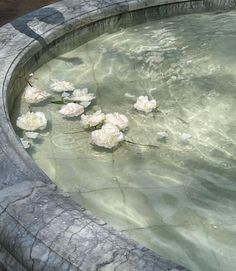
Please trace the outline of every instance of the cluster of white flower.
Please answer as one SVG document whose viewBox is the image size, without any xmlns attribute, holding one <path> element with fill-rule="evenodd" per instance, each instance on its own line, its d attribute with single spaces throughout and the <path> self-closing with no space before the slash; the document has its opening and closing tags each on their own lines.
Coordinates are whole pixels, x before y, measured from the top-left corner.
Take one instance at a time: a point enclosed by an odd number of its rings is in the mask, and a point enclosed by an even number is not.
<svg viewBox="0 0 236 271">
<path fill-rule="evenodd" d="M 128 128 L 128 120 L 126 116 L 116 112 L 112 114 L 104 114 L 100 110 L 92 114 L 83 114 L 86 107 L 88 107 L 96 97 L 93 93 L 89 93 L 87 88 L 80 89 L 76 89 L 72 83 L 65 81 L 60 81 L 54 79 L 49 87 L 53 92 L 61 93 L 62 99 L 65 103 L 59 111 L 59 113 L 67 117 L 76 117 L 81 115 L 81 125 L 86 129 L 94 129 L 91 133 L 91 138 L 92 144 L 109 149 L 116 147 L 125 137 L 123 132 Z M 45 115 L 41 112 L 28 112 L 17 119 L 16 125 L 24 131 L 25 136 L 29 139 L 36 139 L 40 133 L 34 132 L 37 130 L 42 130 L 46 128 L 47 122 Z M 35 87 L 27 87 L 24 96 L 26 103 L 33 104 L 39 103 L 47 99 L 52 95 Z M 25 149 L 30 147 L 30 143 L 23 138 L 22 137 L 21 141 Z"/>
<path fill-rule="evenodd" d="M 82 115 L 81 118 L 81 123 L 82 125 L 85 129 L 98 128 L 99 125 L 102 128 L 91 132 L 91 138 L 92 144 L 102 147 L 110 149 L 116 147 L 120 142 L 124 140 L 124 135 L 122 131 L 128 128 L 128 120 L 126 116 L 122 114 L 117 113 L 117 112 L 113 114 L 105 114 L 101 112 L 101 110 L 89 115 Z"/>
<path fill-rule="evenodd" d="M 87 88 L 79 89 L 75 89 L 74 85 L 70 82 L 57 80 L 53 79 L 49 87 L 53 92 L 61 93 L 61 103 L 65 103 L 59 111 L 59 113 L 66 117 L 77 117 L 81 115 L 81 124 L 84 129 L 94 129 L 91 133 L 91 143 L 97 146 L 109 149 L 116 147 L 119 143 L 125 140 L 125 136 L 124 132 L 128 129 L 129 123 L 128 118 L 124 115 L 116 112 L 106 114 L 99 110 L 92 114 L 83 114 L 85 110 L 96 97 L 93 93 L 89 93 Z M 39 135 L 39 133 L 34 131 L 46 129 L 47 124 L 47 120 L 43 112 L 28 112 L 17 118 L 16 125 L 24 131 L 24 135 L 29 139 L 36 139 Z M 51 97 L 51 94 L 38 88 L 29 86 L 27 87 L 24 95 L 25 101 L 29 104 L 37 104 Z M 135 109 L 146 114 L 151 112 L 157 108 L 157 103 L 155 99 L 149 100 L 148 96 L 139 96 L 134 106 Z M 168 133 L 164 131 L 165 132 L 158 132 L 156 137 L 160 140 L 166 140 L 168 137 Z M 183 133 L 181 136 L 181 141 L 187 141 L 192 138 L 190 134 Z M 24 148 L 29 148 L 31 144 L 23 138 L 20 138 Z M 134 98 L 136 97 L 128 93 L 124 96 Z"/>
<path fill-rule="evenodd" d="M 99 129 L 91 132 L 91 140 L 93 144 L 102 147 L 110 149 L 118 145 L 122 141 L 124 140 L 124 135 L 122 131 L 128 128 L 128 120 L 126 116 L 122 114 L 117 113 L 111 114 L 104 114 L 99 110 L 92 114 L 84 114 L 84 109 L 90 105 L 92 101 L 96 98 L 93 93 L 89 93 L 87 88 L 79 89 L 74 89 L 72 94 L 69 94 L 65 88 L 59 86 L 59 82 L 56 82 L 57 89 L 63 90 L 62 96 L 65 102 L 71 102 L 63 106 L 59 112 L 67 117 L 74 117 L 83 114 L 81 117 L 81 124 L 83 128 L 88 129 Z M 97 128 L 101 127 L 101 129 Z"/>
<path fill-rule="evenodd" d="M 62 107 L 60 111 L 59 112 L 65 116 L 68 117 L 73 117 L 81 115 L 84 111 L 84 108 L 86 108 L 90 105 L 92 100 L 96 98 L 94 94 L 92 93 L 88 93 L 88 89 L 86 88 L 82 89 L 75 89 L 72 94 L 66 93 L 68 92 L 63 92 L 62 96 L 64 99 L 64 101 L 69 101 L 69 103 Z M 79 104 L 77 103 L 78 101 L 79 103 Z"/>
<path fill-rule="evenodd" d="M 39 134 L 36 130 L 43 130 L 46 128 L 47 124 L 47 120 L 44 113 L 42 112 L 26 112 L 28 113 L 22 115 L 18 117 L 16 123 L 17 127 L 18 127 L 24 131 L 24 135 L 29 139 L 34 139 L 38 138 Z M 26 89 L 24 94 L 24 98 L 27 104 L 37 104 L 42 102 L 46 100 L 51 97 L 51 94 L 47 92 L 36 87 L 34 87 L 30 85 Z M 56 92 L 60 92 L 65 90 L 73 90 L 74 88 L 72 84 L 68 82 L 64 81 L 53 80 L 52 84 L 50 86 L 51 89 Z M 30 142 L 23 138 L 20 138 L 22 144 L 24 148 L 28 149 L 31 145 Z M 33 77 L 33 74 L 30 74 L 29 77 Z"/>
<path fill-rule="evenodd" d="M 75 117 L 80 115 L 84 113 L 84 108 L 86 108 L 90 105 L 92 100 L 95 99 L 95 95 L 91 93 L 89 93 L 87 88 L 79 89 L 75 89 L 74 85 L 70 82 L 64 81 L 53 80 L 53 82 L 50 86 L 51 89 L 56 92 L 62 93 L 62 98 L 65 102 L 69 102 L 69 103 L 63 106 L 60 111 L 58 112 L 67 117 Z M 69 92 L 70 92 L 73 91 L 72 94 L 68 93 Z"/>
</svg>

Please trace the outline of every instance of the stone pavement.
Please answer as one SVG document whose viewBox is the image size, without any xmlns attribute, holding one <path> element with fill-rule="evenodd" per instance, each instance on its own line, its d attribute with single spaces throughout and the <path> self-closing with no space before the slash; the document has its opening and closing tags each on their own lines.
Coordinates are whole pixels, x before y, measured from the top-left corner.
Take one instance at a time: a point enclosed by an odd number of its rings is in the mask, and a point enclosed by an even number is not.
<svg viewBox="0 0 236 271">
<path fill-rule="evenodd" d="M 43 6 L 51 4 L 57 2 L 57 0 L 0 0 L 0 26 L 8 22 L 31 11 L 39 8 Z"/>
</svg>

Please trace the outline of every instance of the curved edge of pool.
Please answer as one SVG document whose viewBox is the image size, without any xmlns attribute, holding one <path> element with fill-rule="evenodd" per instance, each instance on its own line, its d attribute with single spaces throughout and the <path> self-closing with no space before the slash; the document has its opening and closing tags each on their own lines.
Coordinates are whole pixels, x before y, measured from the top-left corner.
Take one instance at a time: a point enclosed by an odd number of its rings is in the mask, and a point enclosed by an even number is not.
<svg viewBox="0 0 236 271">
<path fill-rule="evenodd" d="M 65 34 L 107 18 L 151 7 L 155 7 L 159 16 L 164 17 L 179 13 L 221 8 L 227 9 L 236 7 L 236 2 L 232 0 L 128 0 L 67 0 L 39 9 L 0 28 L 0 57 L 1 61 L 0 78 L 0 217 L 0 269 L 16 271 L 20 270 L 68 270 L 89 270 L 120 271 L 157 270 L 183 271 L 187 269 L 161 257 L 146 248 L 127 238 L 74 202 L 64 193 L 58 189 L 51 181 L 36 165 L 21 145 L 11 125 L 8 111 L 11 106 L 11 97 L 19 95 L 12 90 L 13 80 L 15 90 L 17 86 L 17 80 L 25 76 L 23 69 L 24 64 L 31 59 L 45 47 L 64 36 Z"/>
</svg>

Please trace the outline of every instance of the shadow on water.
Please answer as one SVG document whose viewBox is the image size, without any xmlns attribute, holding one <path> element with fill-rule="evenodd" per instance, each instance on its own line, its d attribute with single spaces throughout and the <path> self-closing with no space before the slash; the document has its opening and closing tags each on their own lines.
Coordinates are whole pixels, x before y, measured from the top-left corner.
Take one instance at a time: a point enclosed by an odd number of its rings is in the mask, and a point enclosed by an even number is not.
<svg viewBox="0 0 236 271">
<path fill-rule="evenodd" d="M 63 14 L 54 8 L 52 7 L 46 7 L 34 12 L 31 14 L 23 18 L 19 18 L 11 22 L 11 24 L 16 30 L 29 37 L 39 42 L 43 48 L 47 46 L 47 43 L 43 37 L 34 30 L 32 29 L 30 25 L 33 21 L 37 21 L 42 22 L 46 24 L 53 25 L 63 24 L 65 22 L 65 18 Z M 83 62 L 82 61 L 81 59 L 77 57 L 67 58 L 60 56 L 59 55 L 58 59 L 68 62 L 74 65 L 79 65 Z M 48 53 L 52 59 L 56 57 L 56 56 L 49 52 Z"/>
</svg>

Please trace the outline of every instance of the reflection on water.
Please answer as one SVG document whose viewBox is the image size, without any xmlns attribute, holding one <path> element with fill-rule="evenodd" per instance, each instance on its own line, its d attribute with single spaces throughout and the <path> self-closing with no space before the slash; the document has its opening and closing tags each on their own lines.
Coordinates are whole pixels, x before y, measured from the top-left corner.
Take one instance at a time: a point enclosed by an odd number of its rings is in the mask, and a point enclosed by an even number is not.
<svg viewBox="0 0 236 271">
<path fill-rule="evenodd" d="M 95 93 L 97 98 L 88 109 L 88 114 L 100 108 L 106 113 L 118 111 L 129 117 L 130 127 L 126 138 L 139 143 L 159 146 L 155 148 L 125 143 L 113 152 L 95 149 L 90 143 L 89 133 L 83 130 L 78 119 L 66 120 L 57 112 L 61 105 L 51 104 L 31 107 L 35 111 L 44 111 L 50 123 L 50 127 L 33 146 L 29 151 L 34 160 L 52 179 L 60 187 L 72 195 L 74 199 L 132 238 L 137 240 L 158 253 L 186 266 L 195 271 L 223 271 L 234 270 L 236 263 L 236 189 L 235 181 L 236 171 L 236 112 L 235 108 L 236 104 L 236 12 L 217 14 L 196 14 L 155 21 L 118 31 L 114 34 L 105 34 L 46 64 L 34 74 L 33 84 L 48 91 L 51 78 L 72 81 L 79 88 L 88 87 L 89 91 Z M 157 100 L 160 105 L 161 112 L 146 115 L 135 112 L 133 105 L 138 95 L 146 95 Z M 15 114 L 25 113 L 28 109 L 26 104 L 21 100 Z M 157 132 L 167 131 L 169 138 L 165 141 L 158 140 Z M 77 65 L 64 60 L 76 57 L 82 60 Z M 193 136 L 187 142 L 180 139 L 183 132 Z"/>
</svg>

